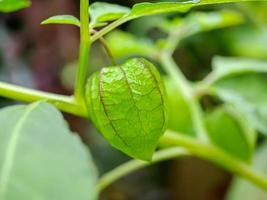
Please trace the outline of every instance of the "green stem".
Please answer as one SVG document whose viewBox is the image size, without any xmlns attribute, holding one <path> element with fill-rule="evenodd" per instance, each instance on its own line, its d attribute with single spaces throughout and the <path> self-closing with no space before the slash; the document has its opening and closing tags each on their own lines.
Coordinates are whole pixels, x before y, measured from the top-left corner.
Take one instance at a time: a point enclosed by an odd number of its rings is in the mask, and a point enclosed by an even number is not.
<svg viewBox="0 0 267 200">
<path fill-rule="evenodd" d="M 8 98 L 29 103 L 42 100 L 45 100 L 52 104 L 61 110 L 65 112 L 73 114 L 78 116 L 85 117 L 87 116 L 86 111 L 75 103 L 75 101 L 72 96 L 67 96 L 49 93 L 48 92 L 44 92 L 32 89 L 25 88 L 20 86 L 14 85 L 8 83 L 0 82 L 0 95 L 6 98 Z"/>
<path fill-rule="evenodd" d="M 75 98 L 62 95 L 59 95 L 40 91 L 26 88 L 6 83 L 0 82 L 0 95 L 4 97 L 16 100 L 27 102 L 32 102 L 41 100 L 45 100 L 52 104 L 61 110 L 68 113 L 83 117 L 87 117 L 87 112 L 84 101 L 85 85 L 87 76 L 87 72 L 89 63 L 89 56 L 91 41 L 90 43 L 89 26 L 89 11 L 88 13 L 89 5 L 89 0 L 81 0 L 80 3 L 81 39 L 80 50 L 79 66 L 76 79 L 75 94 L 74 93 Z"/>
<path fill-rule="evenodd" d="M 88 70 L 89 62 L 89 56 L 91 43 L 90 39 L 89 28 L 89 0 L 80 0 L 80 20 L 81 24 L 80 29 L 80 36 L 81 34 L 80 44 L 79 65 L 76 79 L 75 94 L 75 98 L 78 103 L 84 106 L 84 101 L 85 87 Z"/>
<path fill-rule="evenodd" d="M 267 178 L 262 174 L 258 172 L 253 170 L 250 166 L 245 163 L 241 161 L 236 159 L 230 155 L 224 152 L 215 146 L 211 144 L 204 143 L 193 138 L 191 138 L 182 133 L 178 133 L 170 131 L 166 131 L 165 135 L 161 139 L 160 143 L 169 146 L 175 146 L 156 152 L 153 158 L 153 162 L 146 162 L 138 160 L 132 160 L 119 166 L 103 175 L 102 176 L 99 181 L 98 188 L 99 191 L 103 191 L 105 189 L 110 185 L 121 178 L 131 173 L 140 169 L 157 163 L 163 161 L 182 156 L 193 155 L 200 158 L 210 161 L 215 164 L 222 167 L 227 170 L 244 178 L 250 181 L 256 185 L 266 190 L 267 190 Z"/>
<path fill-rule="evenodd" d="M 171 159 L 176 157 L 188 155 L 188 152 L 184 149 L 176 147 L 172 148 L 170 148 L 163 150 L 161 150 L 155 153 L 152 162 L 146 162 L 138 160 L 132 160 L 128 162 L 123 164 L 116 168 L 103 175 L 100 179 L 98 186 L 99 191 L 102 191 L 114 182 L 128 174 L 138 170 L 145 167 L 155 164 L 159 162 Z"/>
<path fill-rule="evenodd" d="M 203 159 L 208 160 L 214 163 L 235 174 L 239 175 L 244 178 L 252 182 L 256 185 L 266 190 L 267 190 L 267 177 L 257 171 L 253 171 L 250 166 L 241 161 L 240 161 L 229 155 L 224 152 L 218 148 L 211 144 L 207 144 L 188 137 L 184 135 L 175 133 L 176 132 L 167 131 L 163 137 L 162 136 L 161 142 L 165 144 L 170 145 L 182 147 L 186 149 L 194 155 Z"/>
<path fill-rule="evenodd" d="M 188 105 L 191 110 L 192 118 L 195 130 L 198 135 L 199 138 L 203 141 L 208 141 L 208 135 L 203 119 L 201 105 L 200 107 L 199 103 L 195 98 L 194 93 L 186 78 L 184 76 L 177 65 L 174 61 L 170 53 L 166 52 L 168 53 L 162 53 L 160 57 L 160 61 L 162 65 L 165 69 L 167 73 L 173 80 L 177 86 L 179 88 L 180 88 L 186 101 L 188 102 Z"/>
<path fill-rule="evenodd" d="M 112 52 L 107 42 L 104 37 L 100 37 L 99 40 L 105 51 L 106 51 L 107 55 L 111 61 L 114 66 L 118 65 L 117 64 Z M 99 32 L 93 29 L 92 30 L 91 29 L 92 33 L 96 34 Z"/>
<path fill-rule="evenodd" d="M 108 33 L 117 27 L 126 22 L 132 19 L 133 18 L 127 17 L 123 17 L 125 18 L 122 18 L 118 20 L 115 21 L 104 28 L 95 34 L 91 37 L 91 41 L 92 43 L 96 41 L 102 37 L 106 34 Z"/>
<path fill-rule="evenodd" d="M 99 40 L 100 40 L 100 42 L 105 50 L 107 54 L 107 55 L 109 58 L 112 64 L 112 65 L 116 66 L 117 64 L 112 52 L 110 48 L 109 47 L 108 43 L 106 41 L 102 36 Z"/>
<path fill-rule="evenodd" d="M 216 97 L 218 97 L 217 91 L 215 86 L 214 88 L 211 84 L 210 86 L 209 83 L 206 83 L 202 81 L 200 82 L 199 82 L 195 85 L 194 90 L 194 95 L 195 99 L 201 99 L 203 96 L 208 95 Z"/>
</svg>

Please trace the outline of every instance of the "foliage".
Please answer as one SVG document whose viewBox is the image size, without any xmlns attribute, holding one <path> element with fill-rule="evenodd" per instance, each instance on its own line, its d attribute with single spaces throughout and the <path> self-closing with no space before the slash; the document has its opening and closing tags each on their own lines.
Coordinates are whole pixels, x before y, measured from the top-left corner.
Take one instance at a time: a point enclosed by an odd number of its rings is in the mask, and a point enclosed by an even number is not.
<svg viewBox="0 0 267 200">
<path fill-rule="evenodd" d="M 30 0 L 1 0 L 0 3 L 0 11 L 3 12 L 10 12 L 18 10 L 30 6 Z"/>
<path fill-rule="evenodd" d="M 230 106 L 225 106 L 217 108 L 215 111 L 207 114 L 206 119 L 207 127 L 209 134 L 209 136 L 213 143 L 231 154 L 236 157 L 249 162 L 253 154 L 257 135 L 256 133 L 246 119 L 245 120 L 241 113 L 236 111 L 236 109 Z"/>
<path fill-rule="evenodd" d="M 82 199 L 88 199 L 88 193 L 92 194 L 89 199 L 94 199 L 96 191 L 97 173 L 94 165 L 88 151 L 77 136 L 70 132 L 60 113 L 52 106 L 46 103 L 41 102 L 37 102 L 27 106 L 13 106 L 2 109 L 0 113 L 1 137 L 1 143 L 0 148 L 1 152 L 0 161 L 0 199 L 73 199 L 77 198 Z"/>
<path fill-rule="evenodd" d="M 209 84 L 213 85 L 214 92 L 224 101 L 233 104 L 241 110 L 246 115 L 248 119 L 254 126 L 257 129 L 262 133 L 267 134 L 266 122 L 267 116 L 265 107 L 266 97 L 267 99 L 266 92 L 267 91 L 266 84 L 265 75 L 263 74 L 267 72 L 267 63 L 263 61 L 248 59 L 227 58 L 217 57 L 213 62 L 214 69 L 213 73 L 207 81 L 210 82 Z"/>
<path fill-rule="evenodd" d="M 98 180 L 97 173 L 89 152 L 77 137 L 71 133 L 57 109 L 81 117 L 89 118 L 110 144 L 131 157 L 153 163 L 179 156 L 191 154 L 210 161 L 266 190 L 267 186 L 267 178 L 251 166 L 257 144 L 257 134 L 267 135 L 267 112 L 266 107 L 267 97 L 266 78 L 267 62 L 253 59 L 215 57 L 212 64 L 212 72 L 200 82 L 190 83 L 172 57 L 182 41 L 197 34 L 238 25 L 245 23 L 246 19 L 240 12 L 229 10 L 194 12 L 177 17 L 174 13 L 186 13 L 193 7 L 225 3 L 243 2 L 248 0 L 199 0 L 146 3 L 139 3 L 130 8 L 124 6 L 102 2 L 97 2 L 89 6 L 89 0 L 80 0 L 80 19 L 70 15 L 57 15 L 44 20 L 41 24 L 69 24 L 79 27 L 81 36 L 79 64 L 76 76 L 76 84 L 73 97 L 49 93 L 0 82 L 0 96 L 33 104 L 26 106 L 14 106 L 5 108 L 0 111 L 1 141 L 0 150 L 0 199 L 6 200 L 19 199 L 97 199 L 97 193 L 122 176 L 148 164 L 142 161 L 131 161 L 111 171 Z M 138 37 L 128 32 L 118 31 L 110 32 L 122 24 L 137 18 L 158 14 L 168 14 L 173 14 L 160 17 L 162 23 L 151 22 L 149 28 L 158 28 L 164 35 L 157 38 Z M 105 67 L 88 78 L 87 74 L 91 44 L 98 40 L 102 44 L 114 65 L 109 67 Z M 0 11 L 9 12 L 24 8 L 31 4 L 27 0 L 1 0 Z M 258 192 L 256 188 L 237 180 L 229 199 L 235 199 L 244 189 L 248 192 Z M 265 167 L 265 148 L 256 157 L 256 163 Z M 217 102 L 211 108 L 202 103 L 207 96 Z M 143 58 L 132 58 L 122 63 L 116 64 L 134 56 L 149 58 L 150 62 Z M 158 68 L 165 74 L 163 83 Z M 163 149 L 153 155 L 159 145 Z M 106 40 L 104 36 L 109 33 Z"/>
<path fill-rule="evenodd" d="M 94 123 L 100 131 L 111 144 L 122 151 L 135 158 L 146 160 L 150 161 L 158 143 L 158 140 L 165 130 L 166 118 L 166 114 L 165 110 L 166 106 L 165 95 L 163 85 L 158 72 L 152 64 L 144 59 L 131 59 L 122 65 L 105 68 L 91 76 L 88 82 L 86 95 L 89 114 Z"/>
<path fill-rule="evenodd" d="M 164 81 L 167 94 L 168 102 L 168 128 L 171 130 L 176 131 L 180 133 L 184 133 L 192 136 L 196 136 L 195 135 L 193 128 L 192 119 L 192 115 L 190 111 L 190 109 L 185 98 L 183 97 L 182 92 L 179 88 L 177 88 L 173 81 L 169 78 L 165 78 L 165 81 Z M 173 112 L 173 110 L 179 110 L 179 112 Z M 183 113 L 182 115 L 179 113 Z"/>
<path fill-rule="evenodd" d="M 239 199 L 246 200 L 255 199 L 262 200 L 266 199 L 267 195 L 267 193 L 263 190 L 246 181 L 239 178 L 234 181 L 230 190 L 227 197 L 228 200 L 241 200 Z M 262 171 L 265 175 L 266 173 L 266 165 L 267 167 L 266 158 L 266 143 L 265 143 L 261 145 L 256 153 L 255 158 L 254 167 L 258 170 Z"/>
<path fill-rule="evenodd" d="M 80 21 L 76 17 L 69 15 L 57 15 L 59 16 L 54 16 L 49 18 L 45 20 L 41 23 L 42 25 L 49 24 L 69 24 L 74 25 L 79 27 L 80 25 Z"/>
</svg>

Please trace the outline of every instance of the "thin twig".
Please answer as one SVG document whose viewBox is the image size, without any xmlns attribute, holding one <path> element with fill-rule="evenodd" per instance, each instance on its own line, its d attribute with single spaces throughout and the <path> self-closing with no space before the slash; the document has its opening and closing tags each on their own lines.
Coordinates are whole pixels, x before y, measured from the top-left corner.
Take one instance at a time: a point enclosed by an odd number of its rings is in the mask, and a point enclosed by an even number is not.
<svg viewBox="0 0 267 200">
<path fill-rule="evenodd" d="M 117 65 L 116 61 L 108 44 L 104 37 L 100 37 L 99 40 L 101 44 L 105 50 L 107 54 L 113 65 Z M 99 32 L 93 29 L 91 29 L 91 32 L 95 34 L 96 34 L 98 33 Z"/>
</svg>

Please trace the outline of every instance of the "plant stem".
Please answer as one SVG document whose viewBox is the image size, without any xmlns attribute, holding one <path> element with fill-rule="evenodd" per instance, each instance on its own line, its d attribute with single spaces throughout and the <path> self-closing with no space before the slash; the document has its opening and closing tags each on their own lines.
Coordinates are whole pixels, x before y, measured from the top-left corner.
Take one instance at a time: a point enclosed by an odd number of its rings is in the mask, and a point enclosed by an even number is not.
<svg viewBox="0 0 267 200">
<path fill-rule="evenodd" d="M 23 87 L 7 83 L 1 82 L 0 83 L 0 92 L 1 96 L 12 99 L 25 102 L 29 102 L 29 103 L 42 100 L 45 100 L 52 104 L 61 110 L 65 112 L 73 114 L 78 116 L 85 117 L 87 116 L 86 111 L 75 103 L 75 101 L 72 96 L 67 96 L 49 93 Z"/>
<path fill-rule="evenodd" d="M 189 154 L 186 150 L 182 148 L 174 147 L 175 148 L 170 148 L 163 150 L 161 150 L 155 153 L 152 162 L 147 162 L 139 160 L 132 160 L 128 162 L 123 164 L 116 168 L 103 175 L 100 179 L 98 186 L 99 191 L 102 191 L 114 182 L 128 174 L 150 165 L 156 164 L 156 163 L 167 160 L 177 157 L 184 156 Z"/>
<path fill-rule="evenodd" d="M 98 188 L 99 191 L 103 191 L 105 189 L 110 185 L 121 178 L 128 174 L 143 168 L 157 163 L 163 161 L 182 156 L 193 155 L 200 158 L 210 161 L 215 164 L 250 181 L 256 185 L 266 190 L 267 190 L 267 178 L 262 174 L 256 171 L 252 170 L 250 166 L 243 162 L 239 160 L 224 152 L 215 146 L 211 144 L 204 143 L 195 139 L 196 138 L 191 138 L 182 133 L 178 133 L 170 131 L 166 131 L 165 135 L 161 139 L 160 143 L 169 146 L 176 146 L 174 147 L 170 147 L 166 149 L 158 151 L 154 156 L 152 162 L 146 162 L 138 160 L 132 160 L 119 166 L 103 175 L 102 176 L 99 181 Z"/>
<path fill-rule="evenodd" d="M 211 144 L 206 144 L 189 137 L 182 134 L 177 133 L 169 131 L 168 130 L 162 138 L 161 142 L 168 145 L 172 145 L 176 146 L 183 147 L 187 150 L 194 155 L 203 159 L 208 160 L 214 163 L 235 174 L 239 175 L 244 178 L 252 182 L 256 185 L 267 191 L 267 177 L 262 174 L 251 169 L 252 167 L 243 162 L 238 160 L 224 152 L 218 148 Z"/>
<path fill-rule="evenodd" d="M 133 18 L 128 17 L 124 17 L 122 18 L 117 20 L 107 26 L 101 30 L 99 31 L 91 37 L 91 41 L 92 43 L 96 41 L 102 37 L 106 34 L 108 33 L 117 27 L 126 22 L 132 19 Z"/>
<path fill-rule="evenodd" d="M 208 134 L 205 125 L 203 121 L 202 110 L 200 106 L 198 101 L 196 100 L 193 92 L 191 87 L 186 79 L 175 62 L 174 61 L 171 55 L 171 53 L 165 52 L 167 53 L 162 53 L 160 57 L 160 61 L 162 65 L 165 69 L 168 74 L 173 80 L 179 89 L 180 88 L 186 101 L 188 102 L 188 105 L 191 111 L 192 117 L 193 122 L 195 130 L 200 140 L 208 142 Z"/>
<path fill-rule="evenodd" d="M 106 51 L 107 55 L 109 58 L 112 64 L 115 66 L 117 65 L 116 61 L 110 48 L 107 42 L 104 37 L 100 37 L 99 40 L 105 51 Z M 96 30 L 92 29 L 92 31 L 91 29 L 92 33 L 97 34 L 98 32 Z"/>
<path fill-rule="evenodd" d="M 80 38 L 81 36 L 80 43 L 79 66 L 76 78 L 75 94 L 75 98 L 78 103 L 79 104 L 84 105 L 84 97 L 86 80 L 88 71 L 89 61 L 89 56 L 91 43 L 90 39 L 89 28 L 89 0 L 80 0 L 80 20 L 81 24 L 80 31 Z"/>
<path fill-rule="evenodd" d="M 85 91 L 84 90 L 87 76 L 87 72 L 89 63 L 89 56 L 91 41 L 90 43 L 89 26 L 89 0 L 81 0 L 80 3 L 81 39 L 80 47 L 80 51 L 79 66 L 76 79 L 75 94 L 74 93 L 75 98 L 67 96 L 49 93 L 27 88 L 6 83 L 0 82 L 0 95 L 4 97 L 25 102 L 32 102 L 36 101 L 45 100 L 52 104 L 62 111 L 76 115 L 76 116 L 87 117 L 87 112 L 84 101 L 84 95 Z"/>
<path fill-rule="evenodd" d="M 108 43 L 106 41 L 102 36 L 99 40 L 107 54 L 107 55 L 110 60 L 112 64 L 112 65 L 116 66 L 117 64 L 115 59 L 110 48 L 109 47 Z"/>
</svg>

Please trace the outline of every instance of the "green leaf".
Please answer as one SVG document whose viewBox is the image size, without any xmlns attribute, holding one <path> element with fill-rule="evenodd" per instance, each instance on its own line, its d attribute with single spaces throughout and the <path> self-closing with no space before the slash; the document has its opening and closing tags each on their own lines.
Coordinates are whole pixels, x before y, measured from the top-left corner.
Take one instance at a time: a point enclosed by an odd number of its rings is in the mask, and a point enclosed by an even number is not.
<svg viewBox="0 0 267 200">
<path fill-rule="evenodd" d="M 241 24 L 244 20 L 241 14 L 237 12 L 229 10 L 220 10 L 222 11 L 210 12 L 194 12 L 188 15 L 184 18 L 176 18 L 170 22 L 169 22 L 165 24 L 159 25 L 169 33 L 177 31 L 182 31 L 186 30 L 182 36 L 187 37 L 193 34 L 200 33 L 198 32 L 210 31 L 216 29 L 223 28 L 235 25 Z"/>
<path fill-rule="evenodd" d="M 112 146 L 135 158 L 150 161 L 155 150 L 158 144 L 158 140 L 162 135 L 165 129 L 166 119 L 166 103 L 163 85 L 160 79 L 160 76 L 154 65 L 142 58 L 128 60 L 124 65 L 104 68 L 100 71 L 92 75 L 88 82 L 87 87 L 86 99 L 90 116 L 95 125 Z"/>
<path fill-rule="evenodd" d="M 186 12 L 190 10 L 191 8 L 199 6 L 208 5 L 227 3 L 245 2 L 252 1 L 260 1 L 258 0 L 188 0 L 190 1 L 169 2 L 151 3 L 147 2 L 143 3 L 139 3 L 135 4 L 129 12 L 127 15 L 125 11 L 125 13 L 119 17 L 117 17 L 118 21 L 106 29 L 102 31 L 100 35 L 102 36 L 106 34 L 115 28 L 124 23 L 131 20 L 142 17 L 147 16 L 158 14 L 168 13 L 175 12 Z M 99 38 L 99 35 L 93 38 L 94 41 Z M 104 10 L 100 9 L 99 13 L 104 12 L 102 11 Z M 93 24 L 90 25 L 93 27 Z M 267 0 L 263 0 L 263 1 L 267 1 Z M 104 16 L 103 18 L 106 20 Z M 98 17 L 93 17 L 96 18 Z"/>
<path fill-rule="evenodd" d="M 71 15 L 59 15 L 57 16 L 53 16 L 45 20 L 41 23 L 42 25 L 53 24 L 67 24 L 74 25 L 79 27 L 80 25 L 80 20 L 75 17 Z"/>
<path fill-rule="evenodd" d="M 0 133 L 0 200 L 20 200 L 39 199 L 60 200 L 58 199 L 71 200 L 75 199 L 84 200 L 94 200 L 96 197 L 96 189 L 97 173 L 87 148 L 83 145 L 78 136 L 70 132 L 61 114 L 53 107 L 46 103 L 39 102 L 26 106 L 14 106 L 5 108 L 0 111 L 0 124 L 1 128 Z"/>
<path fill-rule="evenodd" d="M 201 32 L 214 30 L 216 29 L 223 28 L 240 24 L 244 21 L 243 16 L 238 12 L 230 10 L 222 10 L 214 12 L 193 12 L 189 14 L 184 17 L 176 17 L 170 20 L 166 17 L 160 16 L 155 16 L 147 18 L 143 18 L 139 20 L 135 20 L 130 26 L 131 31 L 140 36 L 141 35 L 143 36 L 147 34 L 150 29 L 156 28 L 160 29 L 168 34 L 175 34 L 179 35 L 180 39 L 182 39 Z"/>
<path fill-rule="evenodd" d="M 0 12 L 10 12 L 17 11 L 17 10 L 25 8 L 30 6 L 31 4 L 30 0 L 1 0 L 0 3 Z"/>
<path fill-rule="evenodd" d="M 99 28 L 107 25 L 109 23 L 105 22 L 101 22 L 97 23 L 90 22 L 90 28 L 94 29 L 95 28 Z"/>
<path fill-rule="evenodd" d="M 191 111 L 187 102 L 184 98 L 180 90 L 176 86 L 172 79 L 168 78 L 165 78 L 164 81 L 166 89 L 168 102 L 168 110 L 167 108 L 168 114 L 168 129 L 173 130 L 180 133 L 185 133 L 192 136 L 194 133 L 192 121 Z"/>
<path fill-rule="evenodd" d="M 224 10 L 219 12 L 199 12 L 191 14 L 184 18 L 177 18 L 171 21 L 164 18 L 148 18 L 146 24 L 143 24 L 147 29 L 148 25 L 150 29 L 155 27 L 160 28 L 168 33 L 173 33 L 181 30 L 182 34 L 176 34 L 183 38 L 202 31 L 207 31 L 219 28 L 235 25 L 241 23 L 243 20 L 242 16 L 236 12 L 228 10 Z M 141 39 L 129 33 L 121 31 L 116 31 L 111 33 L 107 36 L 107 40 L 112 52 L 115 57 L 119 58 L 124 57 L 128 57 L 134 55 L 141 55 L 153 59 L 158 56 L 158 52 L 160 47 L 153 44 L 151 40 L 145 39 Z M 140 25 L 140 23 L 135 26 L 135 28 Z M 140 33 L 140 27 L 138 31 Z M 144 20 L 142 18 L 142 23 Z"/>
<path fill-rule="evenodd" d="M 224 3 L 245 2 L 251 0 L 190 0 L 192 1 L 176 2 L 171 2 L 151 3 L 140 3 L 135 5 L 132 9 L 128 17 L 132 18 L 136 18 L 150 15 L 166 13 L 175 12 L 186 12 L 190 10 L 192 8 L 198 6 L 208 5 Z"/>
<path fill-rule="evenodd" d="M 118 58 L 127 57 L 134 55 L 138 55 L 148 57 L 152 57 L 154 56 L 156 52 L 155 48 L 153 44 L 150 40 L 142 39 L 138 38 L 131 34 L 126 32 L 120 31 L 114 31 L 108 35 L 106 39 L 114 57 Z"/>
<path fill-rule="evenodd" d="M 209 135 L 209 137 L 214 144 L 237 158 L 248 162 L 251 160 L 254 150 L 257 135 L 255 131 L 251 126 L 249 122 L 243 117 L 241 112 L 240 112 L 235 108 L 231 106 L 225 106 L 218 108 L 214 111 L 207 114 L 205 119 Z"/>
<path fill-rule="evenodd" d="M 260 74 L 248 74 L 246 75 L 242 75 L 226 78 L 219 81 L 213 86 L 213 88 L 217 95 L 224 101 L 234 105 L 239 108 L 253 125 L 260 131 L 265 134 L 267 134 L 267 84 L 266 75 Z"/>
<path fill-rule="evenodd" d="M 150 3 L 148 2 L 135 4 L 132 9 L 130 14 L 128 15 L 134 18 L 152 15 L 157 14 L 167 13 L 172 12 L 185 12 L 189 11 L 193 4 L 191 3 L 194 1 L 190 1 L 186 2 L 168 2 L 154 3 Z"/>
<path fill-rule="evenodd" d="M 226 31 L 228 32 L 223 33 L 224 40 L 228 42 L 226 47 L 228 48 L 232 55 L 244 57 L 251 57 L 255 58 L 266 59 L 267 51 L 267 46 L 262 44 L 267 44 L 267 36 L 266 31 L 267 33 L 266 27 L 260 28 L 259 28 L 255 26 L 244 26 L 234 29 Z M 257 13 L 253 13 L 254 18 L 257 19 L 254 15 Z"/>
<path fill-rule="evenodd" d="M 267 102 L 267 89 L 265 76 L 262 74 L 267 72 L 267 62 L 252 59 L 236 58 L 232 58 L 216 57 L 213 61 L 213 71 L 207 82 L 212 85 L 213 91 L 224 101 L 230 103 L 234 105 L 244 112 L 249 121 L 253 124 L 255 128 L 265 134 L 267 134 L 267 109 L 265 109 Z"/>
<path fill-rule="evenodd" d="M 199 32 L 204 31 L 208 31 L 216 29 L 223 28 L 239 24 L 243 22 L 244 22 L 243 16 L 239 13 L 234 11 L 228 10 L 220 10 L 222 11 L 212 12 L 195 12 L 189 15 L 186 19 L 185 23 L 190 24 L 192 31 L 196 33 Z"/>
<path fill-rule="evenodd" d="M 267 73 L 267 62 L 265 61 L 258 60 L 254 59 L 242 58 L 236 58 L 222 57 L 218 56 L 213 59 L 212 65 L 213 69 L 212 73 L 212 77 L 211 77 L 213 82 L 219 81 L 221 79 L 225 78 L 242 74 L 263 73 Z"/>
<path fill-rule="evenodd" d="M 94 24 L 100 22 L 106 22 L 115 20 L 120 18 L 124 16 L 130 12 L 130 8 L 123 6 L 120 5 L 103 2 L 94 2 L 90 7 L 89 13 L 90 13 L 92 23 Z"/>
<path fill-rule="evenodd" d="M 227 196 L 227 200 L 266 200 L 267 198 L 267 192 L 251 183 L 245 180 L 240 178 L 236 178 L 233 183 L 229 191 Z M 258 150 L 255 156 L 254 168 L 259 171 L 260 171 L 267 176 L 267 161 L 266 157 L 267 153 L 267 143 L 264 143 Z"/>
</svg>

